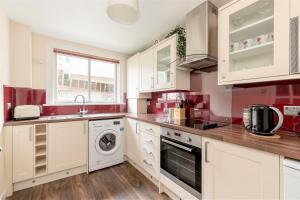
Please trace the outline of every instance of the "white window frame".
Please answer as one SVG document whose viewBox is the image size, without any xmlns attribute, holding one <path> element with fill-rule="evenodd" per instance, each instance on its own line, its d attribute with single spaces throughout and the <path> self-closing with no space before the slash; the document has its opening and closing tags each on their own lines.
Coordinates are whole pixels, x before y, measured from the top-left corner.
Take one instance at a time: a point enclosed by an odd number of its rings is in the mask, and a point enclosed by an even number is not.
<svg viewBox="0 0 300 200">
<path fill-rule="evenodd" d="M 83 58 L 88 60 L 88 99 L 86 99 L 86 104 L 89 105 L 103 105 L 118 104 L 122 104 L 122 99 L 120 83 L 121 82 L 120 69 L 120 63 L 115 63 L 115 86 L 114 90 L 115 100 L 116 101 L 112 102 L 90 101 L 91 97 L 91 88 L 90 90 L 91 83 L 90 78 L 91 80 L 91 63 L 92 59 L 97 61 L 97 59 L 87 58 L 82 57 Z M 49 85 L 47 88 L 49 92 L 49 96 L 47 96 L 47 104 L 45 105 L 78 105 L 78 103 L 72 102 L 65 102 L 57 101 L 57 86 L 58 82 L 57 69 L 57 57 L 58 55 L 62 55 L 81 58 L 81 57 L 81 56 L 70 55 L 62 53 L 58 53 L 54 52 L 54 58 L 53 56 L 54 62 L 54 66 L 53 68 L 49 70 L 51 75 L 48 81 L 48 85 Z M 102 61 L 105 62 L 110 62 L 108 61 Z"/>
</svg>

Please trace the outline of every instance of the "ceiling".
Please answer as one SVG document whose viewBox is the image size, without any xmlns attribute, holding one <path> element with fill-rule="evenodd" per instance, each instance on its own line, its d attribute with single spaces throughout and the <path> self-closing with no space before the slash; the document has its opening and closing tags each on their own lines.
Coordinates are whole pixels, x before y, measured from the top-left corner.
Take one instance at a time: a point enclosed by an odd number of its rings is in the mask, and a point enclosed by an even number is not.
<svg viewBox="0 0 300 200">
<path fill-rule="evenodd" d="M 177 25 L 184 23 L 185 14 L 204 0 L 139 0 L 140 6 L 140 19 L 134 25 L 121 25 L 111 21 L 106 14 L 106 7 L 109 0 L 0 0 L 4 7 L 10 19 L 28 25 L 32 28 L 33 32 L 46 35 L 53 37 L 95 46 L 127 54 L 131 54 L 146 47 L 163 34 L 165 34 Z M 216 5 L 220 6 L 231 0 L 213 0 Z"/>
</svg>

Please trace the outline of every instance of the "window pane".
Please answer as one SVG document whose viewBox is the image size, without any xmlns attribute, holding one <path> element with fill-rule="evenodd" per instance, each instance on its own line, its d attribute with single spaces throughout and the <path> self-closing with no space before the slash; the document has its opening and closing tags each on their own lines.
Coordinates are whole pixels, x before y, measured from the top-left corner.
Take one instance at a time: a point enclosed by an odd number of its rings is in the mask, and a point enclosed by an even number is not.
<svg viewBox="0 0 300 200">
<path fill-rule="evenodd" d="M 85 96 L 86 100 L 88 99 L 88 61 L 87 59 L 65 55 L 58 54 L 57 57 L 57 97 L 56 102 L 74 102 L 75 96 L 81 94 Z"/>
<path fill-rule="evenodd" d="M 101 61 L 93 60 L 91 62 L 91 101 L 94 102 L 116 102 L 116 84 L 115 86 L 116 78 L 116 64 L 114 63 L 105 62 Z"/>
</svg>

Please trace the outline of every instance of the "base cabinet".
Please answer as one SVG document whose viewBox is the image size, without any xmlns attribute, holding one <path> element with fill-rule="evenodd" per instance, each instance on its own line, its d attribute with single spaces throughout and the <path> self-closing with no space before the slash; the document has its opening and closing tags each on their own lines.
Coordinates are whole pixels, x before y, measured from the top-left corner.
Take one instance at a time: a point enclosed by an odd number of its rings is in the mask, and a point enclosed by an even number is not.
<svg viewBox="0 0 300 200">
<path fill-rule="evenodd" d="M 51 173 L 86 165 L 87 161 L 87 140 L 86 121 L 79 121 L 77 122 L 69 122 L 57 123 L 49 124 L 49 155 L 48 159 L 49 167 L 48 172 Z"/>
<path fill-rule="evenodd" d="M 280 174 L 279 155 L 272 154 L 227 143 L 210 139 L 204 138 L 202 144 L 204 148 L 203 155 L 203 199 L 280 199 Z"/>
<path fill-rule="evenodd" d="M 12 147 L 13 151 L 13 182 L 18 182 L 24 180 L 29 179 L 34 177 L 34 145 L 33 130 L 34 126 L 32 125 L 28 125 L 26 126 L 19 126 L 13 127 L 13 143 Z"/>
<path fill-rule="evenodd" d="M 126 132 L 125 136 L 126 140 L 126 153 L 127 157 L 137 164 L 140 164 L 140 159 L 139 140 L 139 121 L 127 118 L 126 121 Z"/>
<path fill-rule="evenodd" d="M 155 125 L 150 124 L 127 118 L 126 121 L 126 154 L 128 158 L 153 177 L 158 180 L 159 172 L 159 162 L 160 164 L 159 155 L 159 141 L 160 127 Z"/>
</svg>

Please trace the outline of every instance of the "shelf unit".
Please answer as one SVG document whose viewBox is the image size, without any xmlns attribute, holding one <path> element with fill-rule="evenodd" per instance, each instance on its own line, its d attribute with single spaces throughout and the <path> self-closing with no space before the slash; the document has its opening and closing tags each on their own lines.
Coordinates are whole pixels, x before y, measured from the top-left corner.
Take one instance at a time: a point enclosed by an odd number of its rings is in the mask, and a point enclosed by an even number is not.
<svg viewBox="0 0 300 200">
<path fill-rule="evenodd" d="M 35 138 L 34 146 L 35 144 L 34 158 L 35 162 L 34 163 L 34 167 L 35 177 L 41 176 L 47 174 L 47 124 L 36 124 L 34 130 L 34 140 Z"/>
</svg>

